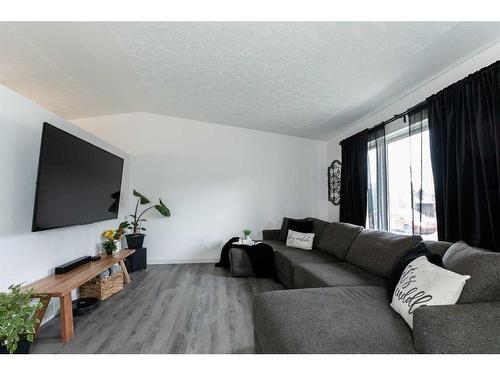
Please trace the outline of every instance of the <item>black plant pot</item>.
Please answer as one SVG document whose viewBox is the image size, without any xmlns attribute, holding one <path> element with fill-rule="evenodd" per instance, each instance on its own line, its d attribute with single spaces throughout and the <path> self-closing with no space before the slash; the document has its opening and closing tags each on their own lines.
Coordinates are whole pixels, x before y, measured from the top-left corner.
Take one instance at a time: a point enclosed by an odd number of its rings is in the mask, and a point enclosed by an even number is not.
<svg viewBox="0 0 500 375">
<path fill-rule="evenodd" d="M 130 249 L 138 249 L 143 247 L 143 245 L 145 234 L 127 234 L 126 237 L 127 243 L 127 247 Z"/>
<path fill-rule="evenodd" d="M 30 347 L 30 343 L 25 336 L 21 336 L 16 351 L 12 354 L 29 354 Z M 4 345 L 0 345 L 0 354 L 9 354 L 9 352 L 6 346 Z"/>
</svg>

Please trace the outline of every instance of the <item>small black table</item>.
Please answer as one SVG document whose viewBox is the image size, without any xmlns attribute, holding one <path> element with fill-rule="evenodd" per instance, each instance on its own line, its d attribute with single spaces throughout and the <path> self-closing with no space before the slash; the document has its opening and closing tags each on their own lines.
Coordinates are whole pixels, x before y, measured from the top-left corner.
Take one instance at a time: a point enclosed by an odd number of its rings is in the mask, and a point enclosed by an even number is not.
<svg viewBox="0 0 500 375">
<path fill-rule="evenodd" d="M 135 253 L 131 255 L 124 260 L 125 265 L 128 271 L 129 272 L 133 272 L 142 269 L 146 269 L 147 265 L 147 248 L 143 247 L 142 248 L 136 249 L 135 248 Z"/>
</svg>

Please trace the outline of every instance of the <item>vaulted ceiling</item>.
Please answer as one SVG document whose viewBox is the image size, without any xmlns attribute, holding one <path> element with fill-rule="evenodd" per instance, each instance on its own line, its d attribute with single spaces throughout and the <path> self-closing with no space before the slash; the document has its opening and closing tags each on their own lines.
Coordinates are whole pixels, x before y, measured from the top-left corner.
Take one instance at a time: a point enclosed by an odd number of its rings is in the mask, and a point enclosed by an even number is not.
<svg viewBox="0 0 500 375">
<path fill-rule="evenodd" d="M 321 139 L 334 131 L 345 127 L 456 63 L 489 46 L 500 38 L 500 23 L 425 23 L 421 22 L 393 23 L 334 22 L 328 23 L 225 23 L 211 22 L 171 23 L 5 23 L 0 23 L 0 83 L 14 90 L 67 119 L 72 119 L 129 112 L 148 112 L 304 137 Z"/>
</svg>

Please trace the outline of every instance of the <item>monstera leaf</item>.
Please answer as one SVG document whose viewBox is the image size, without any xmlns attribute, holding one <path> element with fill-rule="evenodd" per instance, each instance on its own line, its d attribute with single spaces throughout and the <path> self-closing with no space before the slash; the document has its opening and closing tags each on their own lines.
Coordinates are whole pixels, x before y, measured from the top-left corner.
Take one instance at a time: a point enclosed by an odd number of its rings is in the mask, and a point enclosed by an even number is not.
<svg viewBox="0 0 500 375">
<path fill-rule="evenodd" d="M 139 205 L 145 205 L 151 203 L 149 199 L 134 189 L 133 191 L 133 195 L 138 198 L 136 205 L 134 215 L 128 215 L 132 218 L 132 222 L 124 222 L 119 225 L 125 228 L 132 228 L 134 234 L 137 234 L 147 229 L 141 226 L 141 222 L 147 221 L 141 217 L 148 211 L 154 208 L 164 217 L 170 217 L 171 215 L 170 211 L 161 199 L 159 199 L 159 203 L 150 206 L 146 208 L 139 213 Z"/>
<path fill-rule="evenodd" d="M 162 201 L 163 200 L 159 199 L 159 204 L 155 205 L 155 207 L 160 213 L 161 214 L 166 217 L 170 217 L 170 211 L 165 205 Z"/>
<path fill-rule="evenodd" d="M 122 229 L 124 230 L 129 228 L 131 227 L 131 223 L 128 221 L 124 221 L 120 223 L 118 228 L 119 230 Z"/>
<path fill-rule="evenodd" d="M 133 191 L 133 195 L 139 198 L 139 201 L 141 205 L 147 204 L 150 203 L 150 200 L 140 193 L 138 192 L 134 189 Z"/>
</svg>

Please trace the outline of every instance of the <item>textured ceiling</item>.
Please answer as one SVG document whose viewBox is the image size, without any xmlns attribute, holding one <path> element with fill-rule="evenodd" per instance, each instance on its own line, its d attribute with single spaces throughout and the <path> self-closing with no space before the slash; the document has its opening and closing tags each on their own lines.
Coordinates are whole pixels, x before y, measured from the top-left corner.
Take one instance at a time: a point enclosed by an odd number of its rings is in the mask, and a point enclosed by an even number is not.
<svg viewBox="0 0 500 375">
<path fill-rule="evenodd" d="M 387 102 L 496 41 L 500 38 L 500 23 L 362 23 L 358 22 L 340 23 L 168 23 L 0 23 L 0 83 L 14 90 L 67 119 L 72 119 L 128 112 L 148 112 L 319 139 L 360 119 Z"/>
</svg>

